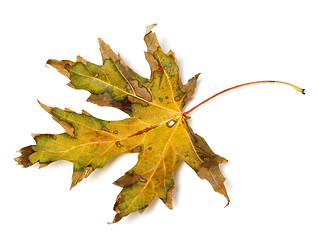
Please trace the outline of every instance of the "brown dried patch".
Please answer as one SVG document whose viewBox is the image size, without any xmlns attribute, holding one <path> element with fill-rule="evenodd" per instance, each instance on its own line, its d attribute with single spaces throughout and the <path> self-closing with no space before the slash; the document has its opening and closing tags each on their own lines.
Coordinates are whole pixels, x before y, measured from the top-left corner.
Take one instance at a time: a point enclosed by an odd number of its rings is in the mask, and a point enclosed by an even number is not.
<svg viewBox="0 0 318 240">
<path fill-rule="evenodd" d="M 133 153 L 138 153 L 142 150 L 141 146 L 138 146 L 134 148 L 130 151 Z"/>
<path fill-rule="evenodd" d="M 151 77 L 150 79 L 153 79 L 153 74 L 156 70 L 158 71 L 162 70 L 161 65 L 160 67 L 158 63 L 156 60 L 153 55 L 155 51 L 157 51 L 160 46 L 158 40 L 156 36 L 156 34 L 151 31 L 144 36 L 144 40 L 147 46 L 147 52 L 145 52 L 145 57 L 150 67 L 151 71 Z M 148 80 L 150 81 L 152 80 Z"/>
<path fill-rule="evenodd" d="M 111 106 L 110 102 L 113 100 L 111 96 L 108 92 L 103 92 L 105 93 L 97 94 L 91 94 L 89 98 L 86 100 L 89 102 L 94 103 L 100 106 Z"/>
<path fill-rule="evenodd" d="M 115 54 L 109 45 L 104 42 L 101 38 L 98 38 L 98 40 L 100 48 L 99 47 L 102 56 L 103 62 L 107 59 L 112 59 L 114 63 L 115 62 L 117 62 L 115 61 L 122 59 L 118 56 L 120 55 Z"/>
<path fill-rule="evenodd" d="M 197 174 L 201 179 L 205 179 L 208 180 L 215 191 L 218 192 L 224 196 L 227 200 L 228 201 L 226 206 L 229 204 L 230 200 L 227 194 L 227 192 L 224 185 L 225 178 L 222 174 L 218 166 L 211 166 L 210 168 L 202 167 L 204 166 L 200 167 L 198 171 L 197 170 Z"/>
<path fill-rule="evenodd" d="M 155 52 L 158 48 L 159 47 L 160 47 L 158 40 L 155 33 L 151 31 L 144 36 L 144 40 L 147 46 L 147 52 L 151 53 L 151 54 Z"/>
<path fill-rule="evenodd" d="M 139 131 L 134 134 L 129 136 L 128 138 L 131 137 L 142 134 L 151 130 L 159 126 L 157 125 L 153 125 L 155 126 L 151 126 Z"/>
<path fill-rule="evenodd" d="M 150 67 L 151 71 L 151 76 L 149 80 L 148 80 L 150 83 L 153 78 L 153 74 L 155 71 L 160 69 L 160 65 L 159 67 L 158 63 L 153 56 L 152 53 L 148 52 L 145 52 L 145 57 Z"/>
<path fill-rule="evenodd" d="M 202 152 L 206 153 L 203 155 L 205 156 L 200 158 L 204 161 L 203 162 L 204 167 L 211 168 L 209 167 L 216 166 L 221 163 L 225 163 L 228 162 L 225 158 L 221 157 L 213 152 L 206 142 L 202 137 L 197 134 L 193 134 L 194 137 L 196 141 L 195 144 L 196 144 L 196 148 L 199 148 Z M 199 154 L 200 156 L 200 153 Z"/>
<path fill-rule="evenodd" d="M 183 85 L 182 84 L 181 91 L 182 91 L 186 93 L 186 95 L 183 100 L 184 104 L 185 104 L 192 99 L 194 93 L 196 88 L 197 82 L 198 76 L 199 78 L 200 73 L 199 73 L 195 75 L 195 76 L 188 80 L 187 84 Z"/>
<path fill-rule="evenodd" d="M 80 170 L 75 170 L 75 169 L 73 170 L 72 181 L 71 185 L 70 190 L 75 186 L 81 181 L 85 178 L 86 178 L 92 173 L 94 169 L 90 166 L 88 166 Z"/>
<path fill-rule="evenodd" d="M 52 114 L 52 118 L 61 125 L 64 129 L 66 134 L 67 134 L 71 137 L 74 137 L 75 136 L 74 131 L 74 130 L 73 126 L 69 123 L 61 120 L 57 117 L 53 115 Z"/>
<path fill-rule="evenodd" d="M 213 152 L 203 138 L 197 134 L 193 133 L 193 131 L 189 126 L 188 128 L 195 142 L 194 143 L 196 151 L 202 162 L 202 164 L 199 169 L 196 170 L 198 176 L 202 179 L 208 180 L 215 191 L 223 195 L 228 201 L 227 205 L 229 204 L 230 200 L 227 194 L 226 189 L 224 185 L 225 178 L 222 174 L 219 168 L 219 164 L 228 162 L 225 158 L 221 157 Z"/>
<path fill-rule="evenodd" d="M 119 202 L 122 198 L 121 193 L 117 196 L 113 209 L 116 213 L 116 214 L 112 222 L 113 223 L 115 223 L 121 220 L 124 217 L 121 215 L 121 211 L 118 207 Z"/>
<path fill-rule="evenodd" d="M 127 98 L 130 104 L 131 103 L 138 103 L 142 105 L 143 106 L 148 106 L 148 103 L 140 99 L 133 96 L 130 96 L 130 94 Z"/>
<path fill-rule="evenodd" d="M 53 67 L 58 70 L 58 72 L 68 77 L 69 79 L 70 75 L 69 70 L 65 69 L 65 65 L 69 65 L 72 66 L 76 63 L 75 62 L 67 60 L 61 60 L 61 61 L 54 59 L 50 59 L 45 63 L 51 65 Z"/>
<path fill-rule="evenodd" d="M 131 102 L 129 96 L 127 97 L 122 100 L 112 100 L 111 103 L 112 106 L 117 108 L 127 113 L 131 113 L 132 111 Z"/>
<path fill-rule="evenodd" d="M 129 114 L 130 113 L 132 112 L 131 102 L 129 101 L 128 97 L 127 97 L 122 100 L 114 100 L 108 92 L 103 92 L 105 93 L 97 94 L 91 94 L 87 101 L 90 102 L 94 103 L 100 106 L 109 106 L 117 108 Z"/>
<path fill-rule="evenodd" d="M 35 151 L 33 149 L 33 145 L 22 148 L 18 152 L 22 154 L 20 156 L 15 158 L 15 161 L 20 165 L 21 165 L 26 168 L 27 167 L 31 166 L 34 164 L 29 160 L 29 156 L 33 154 Z"/>
<path fill-rule="evenodd" d="M 152 101 L 152 97 L 147 88 L 143 87 L 141 87 L 139 86 L 139 82 L 136 80 L 130 80 L 130 82 L 137 96 L 138 96 L 148 101 Z"/>
<path fill-rule="evenodd" d="M 144 180 L 140 175 L 135 174 L 135 172 L 134 172 L 131 174 L 127 172 L 126 171 L 125 175 L 115 181 L 113 184 L 119 186 L 123 188 L 126 188 L 131 186 L 138 182 L 146 182 L 145 178 Z"/>
</svg>

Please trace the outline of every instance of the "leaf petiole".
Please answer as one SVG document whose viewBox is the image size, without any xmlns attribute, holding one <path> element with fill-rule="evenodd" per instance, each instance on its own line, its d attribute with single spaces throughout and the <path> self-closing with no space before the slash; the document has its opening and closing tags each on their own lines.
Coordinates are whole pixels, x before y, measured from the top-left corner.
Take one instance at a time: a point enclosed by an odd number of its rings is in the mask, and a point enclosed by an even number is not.
<svg viewBox="0 0 318 240">
<path fill-rule="evenodd" d="M 299 92 L 303 94 L 305 94 L 305 89 L 303 89 L 299 87 L 292 84 L 280 81 L 268 80 L 264 80 L 266 81 L 258 81 L 241 84 L 224 90 L 208 98 L 200 103 L 189 110 L 183 113 L 183 115 L 187 115 L 188 114 L 205 103 L 220 95 L 229 91 L 232 90 L 245 86 L 250 85 L 262 83 L 276 83 L 283 84 L 289 86 L 293 88 Z"/>
</svg>

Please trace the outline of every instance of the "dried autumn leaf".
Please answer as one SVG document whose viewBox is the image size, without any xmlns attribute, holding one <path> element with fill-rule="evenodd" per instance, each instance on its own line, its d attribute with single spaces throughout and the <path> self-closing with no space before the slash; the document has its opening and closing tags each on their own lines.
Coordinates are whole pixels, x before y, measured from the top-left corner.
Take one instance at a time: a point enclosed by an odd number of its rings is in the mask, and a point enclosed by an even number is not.
<svg viewBox="0 0 318 240">
<path fill-rule="evenodd" d="M 92 93 L 88 100 L 101 106 L 109 106 L 117 108 L 127 113 L 131 117 L 118 121 L 105 121 L 94 117 L 85 112 L 79 114 L 67 109 L 63 110 L 46 106 L 40 103 L 43 108 L 66 130 L 64 134 L 39 134 L 34 136 L 37 145 L 22 148 L 20 157 L 16 158 L 17 162 L 27 168 L 37 162 L 43 167 L 54 161 L 67 160 L 73 163 L 74 167 L 71 188 L 96 169 L 104 167 L 109 160 L 122 153 L 133 152 L 139 152 L 137 164 L 122 177 L 113 183 L 124 188 L 117 198 L 114 208 L 116 212 L 115 222 L 135 211 L 145 209 L 155 197 L 159 197 L 168 207 L 172 209 L 172 192 L 174 188 L 173 172 L 179 162 L 184 161 L 198 173 L 199 177 L 207 179 L 215 190 L 225 196 L 229 200 L 223 183 L 225 179 L 222 175 L 218 165 L 227 161 L 225 159 L 213 153 L 203 138 L 193 132 L 189 126 L 182 110 L 185 105 L 191 98 L 194 92 L 199 74 L 190 79 L 186 85 L 182 84 L 176 59 L 172 50 L 166 55 L 162 50 L 154 33 L 149 30 L 144 39 L 147 45 L 147 51 L 145 55 L 151 69 L 151 78 L 147 79 L 140 76 L 127 66 L 119 55 L 115 54 L 109 46 L 99 39 L 100 49 L 104 65 L 96 65 L 78 57 L 76 62 L 65 60 L 48 60 L 48 63 L 70 79 L 69 85 L 77 89 L 83 89 Z"/>
<path fill-rule="evenodd" d="M 200 178 L 208 180 L 215 191 L 220 193 L 230 202 L 224 183 L 225 179 L 219 169 L 219 164 L 227 162 L 227 160 L 215 154 L 209 147 L 203 138 L 193 132 L 188 123 L 186 115 L 193 109 L 183 113 L 183 109 L 194 93 L 199 74 L 190 79 L 186 85 L 182 84 L 176 59 L 172 50 L 165 54 L 161 48 L 151 26 L 147 31 L 144 39 L 147 46 L 146 58 L 151 68 L 151 78 L 147 79 L 140 76 L 127 66 L 119 55 L 115 54 L 109 46 L 99 39 L 100 49 L 104 65 L 95 65 L 78 56 L 76 62 L 65 60 L 60 61 L 51 59 L 46 62 L 70 79 L 69 87 L 90 91 L 91 95 L 87 100 L 100 106 L 110 106 L 121 110 L 128 114 L 129 118 L 118 121 L 107 121 L 96 118 L 84 111 L 80 114 L 67 109 L 63 110 L 39 103 L 66 131 L 61 134 L 37 134 L 33 136 L 37 144 L 20 149 L 21 156 L 17 157 L 16 161 L 24 167 L 28 167 L 38 162 L 40 167 L 44 167 L 55 161 L 66 160 L 73 163 L 73 172 L 71 188 L 88 176 L 96 169 L 104 167 L 110 160 L 122 153 L 138 153 L 138 164 L 113 183 L 123 188 L 117 198 L 114 208 L 116 215 L 113 222 L 117 222 L 122 218 L 137 210 L 141 211 L 145 209 L 155 197 L 159 197 L 171 210 L 172 206 L 172 192 L 174 188 L 173 172 L 177 164 L 184 161 L 197 173 Z"/>
</svg>

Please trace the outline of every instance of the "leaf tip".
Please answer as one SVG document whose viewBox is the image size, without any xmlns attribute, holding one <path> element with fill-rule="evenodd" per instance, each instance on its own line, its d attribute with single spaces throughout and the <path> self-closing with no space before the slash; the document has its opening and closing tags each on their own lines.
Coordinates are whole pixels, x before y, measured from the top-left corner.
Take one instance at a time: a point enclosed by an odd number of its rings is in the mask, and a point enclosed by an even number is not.
<svg viewBox="0 0 318 240">
<path fill-rule="evenodd" d="M 113 209 L 116 213 L 116 214 L 112 222 L 113 223 L 115 223 L 121 220 L 124 217 L 121 215 L 121 211 L 118 207 L 119 201 L 120 201 L 122 197 L 121 192 L 117 197 L 116 201 L 114 205 Z"/>
<path fill-rule="evenodd" d="M 37 100 L 40 105 L 46 112 L 51 113 L 53 108 L 42 103 L 38 100 Z"/>
<path fill-rule="evenodd" d="M 67 60 L 63 60 L 61 61 L 54 59 L 49 59 L 48 61 L 47 59 L 46 66 L 49 65 L 50 65 L 56 69 L 62 74 L 68 77 L 68 78 L 70 77 L 70 73 L 68 71 L 65 67 L 65 65 L 68 65 L 73 66 L 75 63 L 71 61 Z"/>
<path fill-rule="evenodd" d="M 80 170 L 73 170 L 72 181 L 71 185 L 69 190 L 70 190 L 74 187 L 85 178 L 86 178 L 92 173 L 94 169 L 89 165 L 84 168 Z"/>
<path fill-rule="evenodd" d="M 161 199 L 166 206 L 171 210 L 173 209 L 173 205 L 172 201 L 173 193 L 172 193 L 175 188 L 175 186 L 173 186 L 167 191 L 166 196 L 166 198 L 165 199 Z"/>
<path fill-rule="evenodd" d="M 157 23 L 153 23 L 153 24 L 146 26 L 146 28 L 145 35 L 146 35 L 150 32 L 151 32 L 153 28 L 157 25 Z"/>
<path fill-rule="evenodd" d="M 99 45 L 105 44 L 103 40 L 101 38 L 97 38 Z"/>
<path fill-rule="evenodd" d="M 119 222 L 122 218 L 122 216 L 118 213 L 117 213 L 114 218 L 112 222 L 110 223 L 113 224 Z"/>
<path fill-rule="evenodd" d="M 29 156 L 33 154 L 35 151 L 34 152 L 33 147 L 32 145 L 23 148 L 17 151 L 22 154 L 18 157 L 14 158 L 14 159 L 18 164 L 24 166 L 22 167 L 26 168 L 30 166 L 34 164 L 29 160 Z"/>
<path fill-rule="evenodd" d="M 82 110 L 82 114 L 87 116 L 91 117 L 92 115 L 83 109 Z"/>
<path fill-rule="evenodd" d="M 228 196 L 226 196 L 228 202 L 227 203 L 224 208 L 228 207 L 230 203 L 230 198 L 229 200 Z"/>
<path fill-rule="evenodd" d="M 52 65 L 53 62 L 58 60 L 52 59 L 48 59 L 46 63 L 46 67 L 48 65 Z"/>
</svg>

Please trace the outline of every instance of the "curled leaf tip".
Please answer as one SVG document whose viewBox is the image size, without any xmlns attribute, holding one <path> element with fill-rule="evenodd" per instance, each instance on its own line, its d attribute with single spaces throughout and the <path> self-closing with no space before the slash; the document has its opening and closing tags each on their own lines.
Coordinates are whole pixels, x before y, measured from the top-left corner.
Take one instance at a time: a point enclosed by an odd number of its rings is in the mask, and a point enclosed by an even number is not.
<svg viewBox="0 0 318 240">
<path fill-rule="evenodd" d="M 153 28 L 157 25 L 155 22 L 154 24 L 148 25 L 146 28 L 145 35 L 146 35 L 150 32 L 151 32 Z"/>
<path fill-rule="evenodd" d="M 228 201 L 224 208 L 228 207 L 230 203 L 230 202 L 229 198 Z"/>
</svg>

